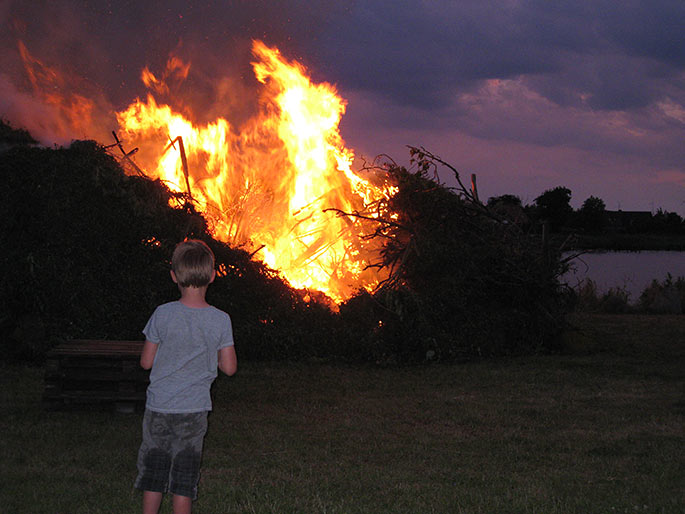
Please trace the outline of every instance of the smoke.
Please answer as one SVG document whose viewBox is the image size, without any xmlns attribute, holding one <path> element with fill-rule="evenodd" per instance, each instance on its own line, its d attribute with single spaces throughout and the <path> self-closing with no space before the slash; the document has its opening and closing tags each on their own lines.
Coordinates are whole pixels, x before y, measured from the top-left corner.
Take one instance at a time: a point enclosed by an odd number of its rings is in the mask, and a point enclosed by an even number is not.
<svg viewBox="0 0 685 514">
<path fill-rule="evenodd" d="M 56 111 L 37 100 L 29 94 L 18 91 L 13 83 L 4 75 L 0 75 L 0 110 L 3 118 L 10 122 L 13 126 L 27 129 L 35 139 L 46 145 L 54 143 L 61 145 L 67 144 L 69 139 L 56 135 L 62 133 L 61 127 L 55 125 L 59 123 Z"/>
<path fill-rule="evenodd" d="M 96 98 L 78 106 L 52 102 L 41 95 L 19 90 L 6 75 L 0 73 L 0 109 L 1 117 L 15 127 L 27 129 L 34 138 L 45 146 L 58 145 L 68 145 L 73 139 L 94 139 L 102 142 L 106 141 L 114 120 L 111 107 L 104 98 Z M 83 97 L 76 96 L 73 101 L 83 100 Z"/>
<path fill-rule="evenodd" d="M 301 58 L 325 26 L 333 11 L 340 8 L 332 1 L 319 2 L 313 7 L 294 0 L 269 0 L 194 3 L 178 0 L 127 3 L 72 0 L 57 2 L 38 0 L 29 3 L 19 0 L 1 0 L 0 5 L 0 65 L 2 69 L 0 115 L 14 125 L 28 129 L 40 142 L 64 144 L 75 138 L 110 139 L 109 132 L 116 128 L 113 114 L 147 93 L 140 74 L 145 67 L 156 76 L 162 76 L 170 57 L 179 58 L 190 67 L 188 75 L 168 81 L 168 94 L 156 96 L 184 115 L 192 114 L 192 121 L 202 124 L 222 116 L 235 126 L 239 126 L 251 117 L 258 108 L 258 86 L 250 66 L 252 38 L 283 48 L 291 58 Z M 57 92 L 52 84 L 36 83 L 19 49 L 22 43 L 36 61 L 59 77 L 61 84 Z M 84 120 L 65 119 L 66 111 L 77 96 L 92 100 L 90 127 Z M 60 106 L 46 96 L 61 94 L 65 99 Z"/>
</svg>

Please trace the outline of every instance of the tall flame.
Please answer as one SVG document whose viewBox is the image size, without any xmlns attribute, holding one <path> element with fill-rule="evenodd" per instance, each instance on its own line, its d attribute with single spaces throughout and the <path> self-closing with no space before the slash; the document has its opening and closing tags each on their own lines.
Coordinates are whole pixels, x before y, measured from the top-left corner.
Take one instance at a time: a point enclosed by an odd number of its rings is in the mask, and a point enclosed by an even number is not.
<svg viewBox="0 0 685 514">
<path fill-rule="evenodd" d="M 158 103 L 151 92 L 144 101 L 138 99 L 117 115 L 121 133 L 128 143 L 142 149 L 135 157 L 150 175 L 166 181 L 173 190 L 183 191 L 189 186 L 192 198 L 211 221 L 215 237 L 235 245 L 261 249 L 261 256 L 269 266 L 280 271 L 293 287 L 323 291 L 336 301 L 346 299 L 361 287 L 370 289 L 382 279 L 375 268 L 366 267 L 379 251 L 376 241 L 361 237 L 371 229 L 361 217 L 339 217 L 336 212 L 362 212 L 383 197 L 393 193 L 393 187 L 383 183 L 376 185 L 352 172 L 353 152 L 345 147 L 337 127 L 347 106 L 334 87 L 327 83 L 313 84 L 301 64 L 286 61 L 277 50 L 255 40 L 253 47 L 255 76 L 263 86 L 259 113 L 237 130 L 224 118 L 198 126 L 168 105 Z M 169 92 L 163 81 L 145 69 L 142 77 L 146 85 L 156 93 Z M 166 74 L 187 75 L 190 66 L 175 58 L 169 60 Z M 182 156 L 187 155 L 185 170 Z"/>
</svg>

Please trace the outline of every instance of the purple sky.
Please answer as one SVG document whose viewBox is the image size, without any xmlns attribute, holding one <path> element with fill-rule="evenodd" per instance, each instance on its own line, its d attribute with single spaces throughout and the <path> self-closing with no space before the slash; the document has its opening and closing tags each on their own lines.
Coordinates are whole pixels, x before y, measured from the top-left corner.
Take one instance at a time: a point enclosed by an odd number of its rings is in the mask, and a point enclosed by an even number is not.
<svg viewBox="0 0 685 514">
<path fill-rule="evenodd" d="M 98 1 L 0 0 L 0 115 L 17 125 L 17 111 L 31 107 L 30 90 L 19 60 L 17 41 L 22 40 L 34 56 L 79 78 L 79 85 L 106 104 L 120 109 L 144 92 L 139 76 L 143 65 L 160 71 L 172 51 L 193 63 L 185 95 L 209 118 L 221 114 L 235 120 L 245 115 L 256 83 L 250 69 L 250 40 L 255 37 L 280 48 L 285 57 L 303 62 L 315 81 L 332 82 L 349 104 L 340 129 L 348 147 L 367 159 L 384 152 L 400 164 L 409 161 L 405 145 L 424 146 L 460 170 L 466 180 L 476 172 L 481 198 L 510 193 L 529 203 L 546 189 L 564 185 L 573 191 L 572 205 L 577 208 L 590 194 L 602 198 L 608 209 L 655 210 L 659 208 L 685 215 L 685 1 L 681 0 L 540 0 L 366 1 L 362 2 L 271 0 L 197 2 L 192 0 Z M 214 99 L 223 95 L 221 105 L 233 105 L 232 113 L 218 113 Z"/>
</svg>

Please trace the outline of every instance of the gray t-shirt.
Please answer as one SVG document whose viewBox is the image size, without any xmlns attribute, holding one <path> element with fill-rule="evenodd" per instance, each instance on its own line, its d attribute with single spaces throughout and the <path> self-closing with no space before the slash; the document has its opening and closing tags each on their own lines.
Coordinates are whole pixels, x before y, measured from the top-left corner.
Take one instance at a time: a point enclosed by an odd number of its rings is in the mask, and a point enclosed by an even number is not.
<svg viewBox="0 0 685 514">
<path fill-rule="evenodd" d="M 146 408 L 153 411 L 165 413 L 184 413 L 212 410 L 210 387 L 217 375 L 218 359 L 218 349 L 234 345 L 231 321 L 229 315 L 215 307 L 197 308 L 186 307 L 179 300 L 158 306 L 143 330 L 147 340 L 158 345 L 150 377 L 150 383 L 147 390 Z"/>
</svg>

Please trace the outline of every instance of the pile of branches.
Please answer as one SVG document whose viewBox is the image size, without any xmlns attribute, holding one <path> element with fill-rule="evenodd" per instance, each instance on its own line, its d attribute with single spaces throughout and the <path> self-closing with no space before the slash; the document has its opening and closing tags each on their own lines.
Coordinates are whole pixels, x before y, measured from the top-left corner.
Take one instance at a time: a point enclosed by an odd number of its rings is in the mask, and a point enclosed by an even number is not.
<svg viewBox="0 0 685 514">
<path fill-rule="evenodd" d="M 410 148 L 412 166 L 409 170 L 392 162 L 380 166 L 398 185 L 397 194 L 375 206 L 375 213 L 338 213 L 342 216 L 359 216 L 375 220 L 377 228 L 369 237 L 384 239 L 382 258 L 375 265 L 388 269 L 389 277 L 374 293 L 361 293 L 340 307 L 349 340 L 356 341 L 357 352 L 368 360 L 414 362 L 429 360 L 456 361 L 500 355 L 512 355 L 554 350 L 564 323 L 566 292 L 557 280 L 566 268 L 558 252 L 545 246 L 539 233 L 532 233 L 506 218 L 501 217 L 479 201 L 476 192 L 465 188 L 456 169 L 423 148 Z M 458 186 L 450 189 L 439 182 L 438 172 L 445 169 L 452 173 Z"/>
<path fill-rule="evenodd" d="M 176 243 L 187 237 L 205 240 L 215 252 L 220 273 L 208 293 L 208 301 L 231 314 L 242 358 L 298 358 L 320 343 L 324 333 L 331 334 L 334 315 L 325 307 L 307 303 L 274 272 L 261 263 L 253 261 L 249 253 L 212 239 L 206 222 L 185 195 L 172 192 L 162 182 L 138 175 L 127 175 L 105 148 L 93 141 L 77 141 L 67 148 L 43 148 L 28 144 L 14 144 L 0 155 L 0 247 L 0 351 L 4 358 L 40 361 L 48 349 L 62 341 L 75 338 L 141 340 L 144 324 L 157 305 L 179 298 L 177 287 L 169 277 L 170 259 Z"/>
<path fill-rule="evenodd" d="M 366 237 L 382 240 L 383 251 L 374 266 L 385 269 L 388 277 L 373 293 L 362 291 L 332 312 L 324 302 L 304 301 L 304 292 L 293 290 L 279 275 L 244 251 L 213 239 L 205 218 L 196 212 L 190 198 L 138 173 L 128 175 L 104 147 L 92 141 L 76 141 L 68 148 L 40 148 L 24 133 L 16 133 L 0 123 L 0 144 L 6 136 L 13 140 L 0 153 L 0 246 L 0 350 L 4 357 L 40 360 L 51 346 L 70 338 L 142 339 L 141 329 L 156 306 L 178 298 L 178 291 L 169 276 L 170 256 L 177 242 L 189 237 L 205 240 L 215 252 L 219 273 L 208 293 L 209 302 L 230 313 L 241 358 L 280 359 L 315 358 L 386 363 L 401 362 L 450 361 L 551 350 L 563 325 L 564 293 L 557 279 L 564 267 L 557 253 L 543 246 L 540 238 L 485 207 L 462 183 L 456 169 L 424 149 L 412 148 L 410 169 L 389 162 L 375 170 L 396 183 L 399 192 L 361 212 L 339 212 L 340 216 L 363 217 L 376 228 Z M 459 187 L 449 188 L 437 181 L 437 171 L 444 168 L 453 173 Z"/>
</svg>

